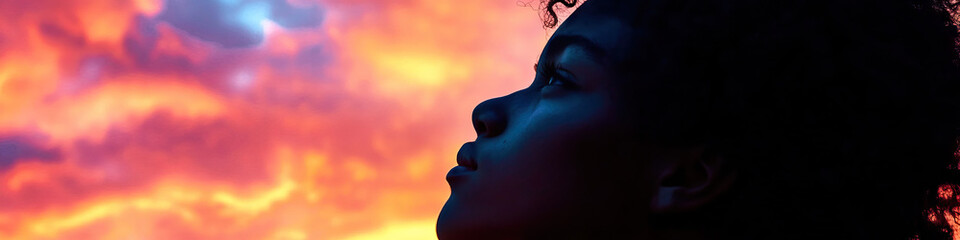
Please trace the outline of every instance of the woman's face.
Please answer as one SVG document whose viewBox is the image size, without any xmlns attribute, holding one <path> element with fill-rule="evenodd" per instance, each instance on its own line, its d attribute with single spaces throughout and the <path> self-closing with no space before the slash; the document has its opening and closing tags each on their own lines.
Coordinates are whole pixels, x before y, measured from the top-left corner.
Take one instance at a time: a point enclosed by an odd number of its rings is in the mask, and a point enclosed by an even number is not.
<svg viewBox="0 0 960 240">
<path fill-rule="evenodd" d="M 623 148 L 635 138 L 629 129 L 631 122 L 623 96 L 626 78 L 615 67 L 622 59 L 636 30 L 611 14 L 605 14 L 607 7 L 587 1 L 560 26 L 544 48 L 538 63 L 538 74 L 530 86 L 505 96 L 488 100 L 478 105 L 473 112 L 473 123 L 478 135 L 476 141 L 464 144 L 457 156 L 458 165 L 448 173 L 447 180 L 451 187 L 451 194 L 440 215 L 437 228 L 440 239 L 497 238 L 561 234 L 556 229 L 578 231 L 591 225 L 605 225 L 631 214 L 623 211 L 630 206 L 649 206 L 649 190 L 641 186 L 624 189 L 628 185 L 650 181 L 635 163 L 639 161 L 637 154 L 625 152 Z"/>
</svg>

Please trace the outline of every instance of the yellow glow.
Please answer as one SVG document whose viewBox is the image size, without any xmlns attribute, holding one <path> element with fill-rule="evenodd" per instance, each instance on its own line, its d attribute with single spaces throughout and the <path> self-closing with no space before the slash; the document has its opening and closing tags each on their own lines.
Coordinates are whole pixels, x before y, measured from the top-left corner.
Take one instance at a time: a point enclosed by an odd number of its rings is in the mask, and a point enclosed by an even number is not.
<svg viewBox="0 0 960 240">
<path fill-rule="evenodd" d="M 273 236 L 269 239 L 274 240 L 301 240 L 308 239 L 307 235 L 304 230 L 290 229 L 285 229 L 287 230 L 282 230 L 275 232 Z"/>
<path fill-rule="evenodd" d="M 110 126 L 143 117 L 158 111 L 164 111 L 171 114 L 175 117 L 188 118 L 208 118 L 219 115 L 223 110 L 224 104 L 219 97 L 193 85 L 160 80 L 154 77 L 144 78 L 133 76 L 133 79 L 145 81 L 157 81 L 148 83 L 131 81 L 106 84 L 76 98 L 63 99 L 55 103 L 51 104 L 49 108 L 40 109 L 37 114 L 28 117 L 34 118 L 35 123 L 46 132 L 53 133 L 57 139 L 73 139 L 83 136 L 96 140 Z M 68 118 L 72 121 L 62 121 Z"/>
<path fill-rule="evenodd" d="M 304 189 L 307 199 L 312 203 L 319 201 L 323 193 L 319 190 L 319 186 L 316 185 L 319 178 L 332 176 L 333 171 L 329 164 L 328 159 L 326 156 L 318 152 L 310 151 L 304 154 L 304 168 L 306 172 L 305 178 L 303 179 Z"/>
<path fill-rule="evenodd" d="M 113 202 L 112 202 L 95 205 L 72 214 L 65 218 L 55 219 L 48 219 L 45 221 L 39 221 L 31 225 L 31 229 L 34 234 L 44 236 L 54 236 L 65 229 L 69 229 L 85 225 L 111 214 L 117 214 L 122 207 L 120 203 Z"/>
<path fill-rule="evenodd" d="M 85 11 L 80 13 L 84 15 L 80 17 L 82 25 L 85 25 L 87 37 L 88 41 L 95 42 L 100 42 L 113 43 L 121 41 L 129 25 L 129 21 L 124 21 L 130 17 L 128 14 L 115 12 L 93 11 Z"/>
<path fill-rule="evenodd" d="M 24 169 L 19 171 L 13 172 L 6 182 L 7 188 L 14 192 L 19 191 L 24 184 L 32 182 L 38 182 L 47 181 L 48 175 L 41 170 L 37 169 Z"/>
<path fill-rule="evenodd" d="M 405 160 L 406 164 L 406 170 L 409 176 L 410 177 L 416 179 L 422 179 L 427 177 L 431 173 L 435 164 L 435 157 L 425 154 L 421 154 Z"/>
<path fill-rule="evenodd" d="M 283 181 L 278 185 L 266 191 L 260 192 L 255 196 L 239 197 L 234 194 L 224 191 L 215 192 L 212 197 L 213 201 L 224 205 L 228 207 L 226 210 L 230 213 L 238 213 L 251 215 L 259 213 L 269 208 L 279 201 L 287 199 L 295 188 L 295 183 L 291 181 Z"/>
<path fill-rule="evenodd" d="M 12 76 L 12 70 L 10 69 L 4 69 L 0 68 L 0 93 L 2 93 L 4 88 L 4 85 L 6 82 L 10 77 L 11 74 Z"/>
<path fill-rule="evenodd" d="M 378 54 L 375 61 L 379 69 L 386 71 L 386 75 L 395 77 L 391 79 L 384 79 L 385 82 L 394 81 L 402 81 L 405 83 L 428 87 L 435 87 L 449 82 L 454 79 L 461 79 L 466 77 L 470 74 L 467 68 L 457 63 L 455 59 L 445 58 L 437 56 L 410 54 L 399 54 L 387 52 L 387 53 Z"/>
<path fill-rule="evenodd" d="M 384 239 L 399 240 L 415 240 L 436 239 L 435 228 L 435 221 L 431 220 L 424 220 L 420 221 L 415 221 L 389 224 L 376 230 L 363 234 L 358 235 L 347 238 L 346 240 L 380 240 Z"/>
<path fill-rule="evenodd" d="M 310 151 L 304 154 L 304 163 L 307 173 L 307 179 L 315 179 L 319 177 L 323 177 L 330 176 L 333 172 L 330 166 L 329 160 L 327 156 L 315 151 Z"/>
<path fill-rule="evenodd" d="M 4 127 L 19 126 L 25 122 L 23 115 L 29 114 L 43 97 L 56 89 L 60 77 L 58 60 L 61 56 L 57 49 L 41 41 L 40 34 L 35 31 L 28 31 L 25 37 L 31 40 L 22 47 L 9 50 L 0 55 L 0 126 Z"/>
<path fill-rule="evenodd" d="M 352 179 L 356 181 L 360 181 L 369 180 L 376 177 L 376 172 L 373 168 L 369 166 L 360 159 L 353 159 L 345 161 L 344 167 L 351 173 Z"/>
<path fill-rule="evenodd" d="M 162 0 L 133 0 L 134 4 L 138 11 L 148 16 L 154 16 L 158 14 L 163 8 L 163 4 Z"/>
</svg>

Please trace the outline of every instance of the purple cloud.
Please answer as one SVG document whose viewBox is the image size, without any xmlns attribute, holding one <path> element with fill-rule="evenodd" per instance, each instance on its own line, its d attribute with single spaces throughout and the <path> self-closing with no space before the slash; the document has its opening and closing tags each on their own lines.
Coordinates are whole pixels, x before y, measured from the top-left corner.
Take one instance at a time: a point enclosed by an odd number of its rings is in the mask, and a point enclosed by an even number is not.
<svg viewBox="0 0 960 240">
<path fill-rule="evenodd" d="M 0 169 L 4 169 L 10 166 L 17 161 L 29 159 L 34 160 L 43 160 L 54 161 L 60 159 L 60 151 L 57 149 L 44 148 L 39 146 L 29 137 L 18 135 L 8 135 L 6 136 L 0 136 Z"/>
<path fill-rule="evenodd" d="M 319 7 L 315 5 L 304 7 L 290 5 L 284 0 L 166 0 L 165 9 L 157 18 L 168 23 L 199 39 L 219 44 L 224 47 L 229 48 L 249 47 L 260 43 L 264 37 L 264 30 L 261 24 L 263 20 L 269 20 L 287 28 L 298 28 L 315 27 L 321 23 L 321 12 Z"/>
</svg>

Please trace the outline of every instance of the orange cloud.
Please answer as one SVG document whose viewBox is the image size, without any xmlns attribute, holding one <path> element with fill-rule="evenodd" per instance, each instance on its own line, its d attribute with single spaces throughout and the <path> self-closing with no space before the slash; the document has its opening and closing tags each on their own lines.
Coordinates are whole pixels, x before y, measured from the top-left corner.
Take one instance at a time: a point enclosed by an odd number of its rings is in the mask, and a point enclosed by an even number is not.
<svg viewBox="0 0 960 240">
<path fill-rule="evenodd" d="M 548 34 L 540 27 L 537 11 L 508 2 L 373 1 L 303 1 L 249 0 L 218 6 L 227 13 L 254 11 L 239 29 L 262 29 L 263 40 L 251 46 L 231 47 L 214 42 L 225 37 L 199 37 L 164 18 L 170 2 L 157 0 L 68 2 L 42 0 L 0 4 L 0 129 L 0 140 L 57 153 L 55 157 L 40 159 L 24 153 L 0 162 L 0 239 L 432 239 L 434 220 L 449 192 L 442 175 L 452 166 L 459 144 L 474 137 L 468 120 L 472 107 L 484 99 L 504 94 L 527 85 L 533 75 L 531 67 Z M 322 17 L 319 26 L 284 27 L 311 13 Z M 297 14 L 278 17 L 284 10 Z"/>
</svg>

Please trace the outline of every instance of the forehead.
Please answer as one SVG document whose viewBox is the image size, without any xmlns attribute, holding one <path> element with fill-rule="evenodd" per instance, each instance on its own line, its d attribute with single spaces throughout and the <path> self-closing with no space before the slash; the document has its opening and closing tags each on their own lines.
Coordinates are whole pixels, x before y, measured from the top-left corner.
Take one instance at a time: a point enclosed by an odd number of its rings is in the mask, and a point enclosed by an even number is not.
<svg viewBox="0 0 960 240">
<path fill-rule="evenodd" d="M 635 41 L 639 31 L 633 27 L 628 22 L 627 15 L 622 13 L 622 9 L 630 6 L 619 6 L 617 1 L 591 0 L 584 3 L 560 25 L 548 43 L 548 49 L 560 39 L 573 37 L 587 40 L 595 44 L 601 51 L 606 53 L 607 60 L 614 61 L 623 61 Z"/>
</svg>

